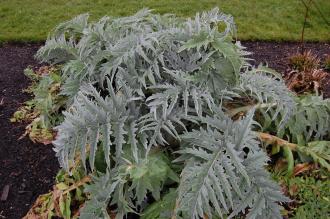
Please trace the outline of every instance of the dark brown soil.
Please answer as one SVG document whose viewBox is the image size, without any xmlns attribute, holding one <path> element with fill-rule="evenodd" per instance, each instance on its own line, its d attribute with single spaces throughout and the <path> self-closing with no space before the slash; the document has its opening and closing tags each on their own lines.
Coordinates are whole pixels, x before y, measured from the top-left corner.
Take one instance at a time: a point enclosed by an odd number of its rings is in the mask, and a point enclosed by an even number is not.
<svg viewBox="0 0 330 219">
<path fill-rule="evenodd" d="M 18 107 L 25 101 L 29 99 L 29 95 L 22 93 L 22 90 L 28 86 L 29 82 L 22 72 L 29 65 L 35 65 L 37 64 L 33 57 L 39 46 L 25 44 L 27 45 L 5 45 L 0 48 L 0 100 L 2 103 L 0 106 L 0 197 L 4 187 L 9 184 L 9 193 L 6 201 L 0 201 L 0 218 L 17 219 L 25 215 L 37 196 L 48 191 L 52 186 L 54 177 L 58 169 L 58 164 L 51 146 L 32 143 L 28 138 L 18 139 L 24 132 L 25 124 L 12 124 L 9 119 Z"/>
<path fill-rule="evenodd" d="M 297 54 L 301 49 L 301 44 L 294 42 L 283 42 L 279 43 L 273 42 L 243 42 L 242 44 L 248 49 L 246 50 L 254 53 L 250 56 L 256 61 L 252 62 L 257 66 L 260 62 L 267 63 L 269 67 L 273 68 L 279 72 L 282 73 L 286 71 L 288 66 L 288 58 L 292 55 Z M 314 54 L 318 55 L 319 58 L 324 59 L 326 55 L 330 55 L 330 43 L 305 43 L 305 50 L 311 50 Z"/>
<path fill-rule="evenodd" d="M 269 67 L 274 69 L 281 73 L 286 73 L 288 66 L 288 58 L 292 55 L 296 54 L 301 51 L 301 44 L 293 42 L 283 42 L 279 43 L 271 42 L 243 42 L 243 44 L 247 49 L 249 51 L 254 53 L 250 56 L 254 59 L 253 64 L 257 65 L 262 62 L 263 63 L 267 63 Z M 326 56 L 330 54 L 330 43 L 305 43 L 305 51 L 311 50 L 315 54 L 323 61 Z M 323 90 L 323 94 L 325 98 L 330 98 L 330 72 L 321 85 L 321 89 Z"/>
<path fill-rule="evenodd" d="M 38 195 L 47 192 L 51 187 L 53 183 L 54 177 L 58 169 L 58 164 L 51 147 L 32 143 L 29 139 L 25 138 L 21 140 L 18 139 L 24 131 L 24 124 L 13 124 L 9 122 L 9 119 L 17 108 L 25 101 L 29 99 L 28 95 L 20 92 L 28 86 L 29 82 L 22 72 L 29 65 L 37 65 L 33 57 L 40 44 L 10 44 L 0 47 L 0 103 L 2 99 L 3 104 L 0 104 L 0 198 L 3 188 L 9 184 L 9 194 L 6 201 L 0 201 L 0 218 L 16 219 L 24 216 Z M 299 43 L 254 42 L 243 42 L 249 51 L 253 52 L 252 58 L 255 59 L 254 64 L 258 64 L 261 62 L 267 62 L 269 66 L 280 72 L 285 72 L 287 65 L 287 58 L 291 55 L 299 52 Z M 325 43 L 306 43 L 306 49 L 310 49 L 322 58 L 326 54 L 330 54 L 330 45 Z M 330 97 L 330 83 L 327 88 Z"/>
</svg>

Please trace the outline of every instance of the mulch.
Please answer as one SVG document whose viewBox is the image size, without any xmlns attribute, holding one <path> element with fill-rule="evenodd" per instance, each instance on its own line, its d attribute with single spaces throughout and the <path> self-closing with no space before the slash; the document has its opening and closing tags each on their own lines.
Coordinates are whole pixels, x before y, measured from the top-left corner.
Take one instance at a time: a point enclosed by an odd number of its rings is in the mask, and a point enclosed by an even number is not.
<svg viewBox="0 0 330 219">
<path fill-rule="evenodd" d="M 274 42 L 243 42 L 243 46 L 245 46 L 249 52 L 253 52 L 251 57 L 255 60 L 251 62 L 255 65 L 262 63 L 266 64 L 270 67 L 283 74 L 288 71 L 288 59 L 289 57 L 298 53 L 301 51 L 301 44 L 296 42 L 282 42 L 278 43 Z M 325 57 L 330 55 L 330 43 L 305 43 L 304 47 L 305 51 L 311 50 L 313 54 L 315 54 L 323 61 Z M 326 98 L 330 98 L 330 73 L 329 73 L 325 80 L 321 84 L 321 88 L 323 91 L 323 96 Z"/>
<path fill-rule="evenodd" d="M 26 124 L 12 124 L 9 120 L 17 108 L 31 97 L 27 94 L 22 92 L 29 84 L 28 79 L 24 76 L 23 71 L 29 65 L 34 66 L 39 65 L 33 57 L 41 44 L 4 44 L 0 49 L 0 196 L 6 196 L 2 202 L 0 199 L 0 218 L 17 219 L 25 215 L 32 204 L 39 195 L 48 192 L 51 188 L 56 174 L 59 168 L 57 160 L 51 147 L 31 142 L 27 137 L 18 140 L 24 131 Z M 249 51 L 253 52 L 252 58 L 255 65 L 261 62 L 267 62 L 268 66 L 273 68 L 280 72 L 285 72 L 287 68 L 287 57 L 298 52 L 300 44 L 285 42 L 281 43 L 269 42 L 243 42 Z M 330 55 L 330 44 L 324 43 L 306 43 L 306 49 L 310 49 L 322 59 L 326 54 Z M 330 83 L 326 90 L 326 96 L 330 96 Z"/>
<path fill-rule="evenodd" d="M 37 62 L 32 58 L 40 45 L 27 45 L 5 45 L 0 48 L 0 100 L 2 103 L 0 106 L 0 195 L 6 187 L 9 188 L 8 195 L 2 202 L 0 199 L 0 218 L 17 219 L 23 217 L 39 194 L 45 193 L 50 189 L 54 181 L 54 177 L 59 169 L 57 160 L 51 147 L 40 144 L 35 144 L 26 137 L 20 140 L 17 139 L 24 133 L 26 124 L 12 123 L 9 120 L 17 108 L 30 98 L 28 94 L 21 91 L 29 86 L 29 82 L 22 71 L 29 65 L 37 65 Z"/>
<path fill-rule="evenodd" d="M 282 73 L 286 71 L 288 67 L 288 58 L 293 55 L 301 51 L 301 44 L 296 42 L 279 42 L 281 43 L 273 42 L 254 42 L 243 42 L 242 44 L 246 47 L 248 51 L 252 52 L 252 58 L 254 59 L 253 64 L 258 65 L 260 62 L 269 64 L 267 65 L 277 71 Z M 312 43 L 308 42 L 310 43 L 305 43 L 304 47 L 306 51 L 311 50 L 313 54 L 315 54 L 322 60 L 328 55 L 330 55 L 330 43 Z"/>
</svg>

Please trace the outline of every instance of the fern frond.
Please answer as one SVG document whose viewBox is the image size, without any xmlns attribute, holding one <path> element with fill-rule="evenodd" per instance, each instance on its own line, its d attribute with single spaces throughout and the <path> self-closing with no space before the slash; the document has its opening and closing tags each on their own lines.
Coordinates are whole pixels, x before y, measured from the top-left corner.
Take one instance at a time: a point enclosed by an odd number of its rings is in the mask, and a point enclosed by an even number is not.
<svg viewBox="0 0 330 219">
<path fill-rule="evenodd" d="M 310 142 L 305 146 L 298 146 L 297 149 L 300 152 L 308 156 L 312 157 L 313 160 L 318 163 L 329 171 L 330 171 L 330 141 L 312 141 L 314 142 Z"/>
<path fill-rule="evenodd" d="M 279 130 L 278 134 L 281 138 L 288 131 L 292 139 L 291 141 L 299 144 L 304 145 L 309 142 L 315 140 L 323 140 L 330 136 L 330 99 L 325 99 L 321 96 L 316 96 L 308 95 L 308 96 L 296 98 L 297 105 L 297 109 L 294 115 L 288 122 L 284 130 Z"/>
<path fill-rule="evenodd" d="M 189 218 L 198 218 L 206 216 L 211 217 L 215 214 L 221 217 L 231 211 L 233 216 L 248 207 L 252 205 L 250 218 L 257 218 L 260 212 L 266 211 L 266 204 L 259 204 L 258 201 L 270 203 L 274 209 L 274 215 L 268 214 L 272 216 L 279 214 L 278 207 L 273 200 L 283 201 L 287 200 L 279 193 L 266 200 L 264 191 L 259 191 L 259 186 L 264 186 L 265 190 L 273 188 L 276 192 L 275 184 L 268 181 L 266 173 L 263 168 L 267 159 L 265 154 L 261 153 L 254 135 L 251 130 L 253 112 L 251 112 L 245 119 L 235 122 L 228 120 L 225 126 L 223 121 L 215 121 L 212 126 L 215 128 L 202 129 L 188 133 L 182 137 L 184 141 L 188 142 L 188 146 L 179 151 L 184 156 L 184 160 L 188 159 L 188 162 L 182 172 L 180 185 L 178 190 L 179 194 L 178 202 L 179 202 L 178 214 L 182 214 Z M 250 155 L 258 153 L 258 158 L 254 164 L 254 169 L 249 170 L 250 161 L 243 158 Z M 249 191 L 257 196 L 251 198 L 252 194 L 248 195 L 245 191 Z M 260 180 L 261 175 L 265 175 L 264 181 Z M 245 200 L 244 197 L 249 197 L 249 200 Z M 283 198 L 277 200 L 277 196 Z M 237 209 L 237 205 L 242 207 Z M 265 186 L 262 182 L 266 183 Z"/>
<path fill-rule="evenodd" d="M 245 94 L 246 96 L 254 98 L 258 104 L 268 104 L 269 106 L 266 111 L 276 106 L 274 113 L 271 119 L 274 120 L 279 116 L 279 129 L 283 128 L 285 124 L 286 124 L 294 113 L 296 109 L 296 105 L 293 94 L 290 92 L 284 83 L 281 78 L 271 72 L 269 75 L 269 71 L 265 71 L 264 68 L 256 68 L 241 75 L 240 80 L 239 90 Z"/>
<path fill-rule="evenodd" d="M 268 159 L 263 151 L 258 151 L 254 152 L 248 153 L 247 157 L 244 162 L 244 166 L 245 166 L 249 176 L 251 176 L 251 184 L 249 187 L 243 184 L 242 186 L 246 189 L 243 195 L 244 198 L 240 201 L 240 204 L 236 205 L 232 212 L 228 217 L 231 218 L 238 214 L 240 211 L 245 212 L 246 208 L 249 206 L 247 218 L 255 218 L 259 219 L 266 218 L 282 218 L 278 204 L 280 202 L 286 202 L 291 201 L 283 195 L 280 191 L 280 187 L 272 181 L 271 182 L 269 174 L 264 168 Z"/>
<path fill-rule="evenodd" d="M 78 52 L 75 46 L 75 43 L 71 40 L 66 40 L 65 36 L 58 36 L 60 37 L 49 38 L 46 42 L 45 46 L 41 47 L 38 51 L 35 57 L 42 62 L 46 62 L 50 63 L 55 64 L 66 62 L 70 60 L 72 60 L 78 57 Z"/>
<path fill-rule="evenodd" d="M 146 100 L 151 111 L 155 113 L 155 117 L 157 117 L 156 113 L 158 111 L 162 112 L 162 117 L 164 118 L 176 107 L 180 107 L 181 103 L 183 103 L 185 115 L 188 115 L 188 108 L 193 107 L 197 115 L 201 116 L 204 110 L 210 109 L 211 111 L 215 101 L 212 96 L 205 87 L 198 86 L 192 81 L 185 77 L 185 73 L 180 71 L 176 71 L 166 70 L 165 73 L 169 74 L 171 78 L 168 79 L 174 84 L 162 84 L 148 87 L 155 93 L 146 99 Z"/>
<path fill-rule="evenodd" d="M 62 71 L 62 76 L 64 80 L 64 84 L 61 88 L 61 94 L 69 97 L 72 99 L 78 92 L 82 84 L 84 79 L 88 73 L 85 64 L 79 60 L 72 60 L 70 61 L 69 61 L 63 66 Z"/>
<path fill-rule="evenodd" d="M 89 19 L 89 14 L 82 14 L 75 17 L 73 19 L 62 23 L 57 26 L 54 31 L 54 36 L 56 37 L 65 36 L 66 34 L 70 36 L 75 36 L 75 40 L 83 34 L 83 30 L 87 27 L 88 17 Z"/>
<path fill-rule="evenodd" d="M 85 206 L 80 212 L 80 218 L 84 219 L 97 218 L 101 219 L 106 218 L 110 218 L 109 214 L 108 216 L 107 208 L 110 197 L 114 192 L 118 184 L 118 181 L 113 182 L 108 179 L 111 179 L 110 174 L 108 171 L 105 175 L 93 178 L 93 184 L 87 185 L 86 186 L 85 192 L 92 194 L 92 198 L 86 202 Z"/>
<path fill-rule="evenodd" d="M 301 159 L 304 161 L 313 161 L 328 169 L 329 169 L 329 145 L 327 141 L 323 141 L 328 139 L 330 132 L 329 113 L 330 115 L 330 101 L 321 97 L 323 96 L 315 96 L 309 95 L 295 98 L 297 106 L 295 113 L 289 120 L 283 129 L 278 129 L 279 125 L 278 119 L 272 122 L 270 117 L 275 113 L 272 109 L 268 113 L 264 113 L 264 119 L 262 124 L 266 132 L 267 131 L 277 133 L 278 139 L 281 141 L 273 141 L 276 137 L 268 138 L 269 140 L 265 139 L 267 144 L 280 145 L 288 145 L 291 150 L 298 151 Z M 285 138 L 289 141 L 285 141 L 279 138 Z"/>
<path fill-rule="evenodd" d="M 73 161 L 75 155 L 78 151 L 81 153 L 81 157 L 84 167 L 86 167 L 86 152 L 88 152 L 87 146 L 89 146 L 89 161 L 91 169 L 94 170 L 94 160 L 99 141 L 103 138 L 103 149 L 105 153 L 105 158 L 109 167 L 110 165 L 110 149 L 113 144 L 116 148 L 116 158 L 119 159 L 121 155 L 123 146 L 126 142 L 127 132 L 126 122 L 128 117 L 127 105 L 130 100 L 131 96 L 118 95 L 119 93 L 115 94 L 110 86 L 109 88 L 110 92 L 109 96 L 105 99 L 101 97 L 98 91 L 91 85 L 87 85 L 82 87 L 69 111 L 64 112 L 65 118 L 64 122 L 59 126 L 57 128 L 60 137 L 58 137 L 54 143 L 57 156 L 59 156 L 61 165 L 68 171 L 70 166 L 69 161 Z M 110 136 L 114 137 L 114 142 L 110 142 Z"/>
</svg>

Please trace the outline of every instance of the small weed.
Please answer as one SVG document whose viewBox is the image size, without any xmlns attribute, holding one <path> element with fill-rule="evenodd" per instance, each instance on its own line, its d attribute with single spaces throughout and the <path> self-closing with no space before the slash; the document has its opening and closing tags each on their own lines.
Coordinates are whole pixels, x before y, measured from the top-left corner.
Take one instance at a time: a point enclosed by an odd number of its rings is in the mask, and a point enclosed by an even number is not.
<svg viewBox="0 0 330 219">
<path fill-rule="evenodd" d="M 289 65 L 292 70 L 286 74 L 284 78 L 289 89 L 297 93 L 298 94 L 302 94 L 308 92 L 314 92 L 319 93 L 321 85 L 327 74 L 324 70 L 320 68 L 320 59 L 314 54 L 310 50 L 301 54 L 294 55 L 289 58 Z"/>
<path fill-rule="evenodd" d="M 66 173 L 62 170 L 59 171 L 56 177 L 56 184 L 51 192 L 41 195 L 37 199 L 27 214 L 23 219 L 44 218 L 52 218 L 56 216 L 63 218 L 76 218 L 79 214 L 80 208 L 82 208 L 83 204 L 87 199 L 86 193 L 84 193 L 84 188 L 92 179 L 88 176 L 83 176 L 83 170 L 81 166 L 77 166 L 76 168 L 72 170 L 72 176 Z"/>
<path fill-rule="evenodd" d="M 323 62 L 323 68 L 328 71 L 330 71 L 330 55 L 327 55 L 324 61 Z"/>
<path fill-rule="evenodd" d="M 314 54 L 310 51 L 307 51 L 302 54 L 298 54 L 294 55 L 289 58 L 289 64 L 291 68 L 295 70 L 300 72 L 303 71 L 308 72 L 313 71 L 313 70 L 318 68 L 320 63 L 320 59 Z"/>
<path fill-rule="evenodd" d="M 21 122 L 23 121 L 31 123 L 26 128 L 26 133 L 22 136 L 28 135 L 32 141 L 47 144 L 51 143 L 55 136 L 55 132 L 51 129 L 62 121 L 62 115 L 59 113 L 66 99 L 64 96 L 60 95 L 60 91 L 61 79 L 59 70 L 52 66 L 43 66 L 35 70 L 29 68 L 24 71 L 25 75 L 31 79 L 32 85 L 24 91 L 31 94 L 35 97 L 31 100 L 26 102 L 24 106 L 20 107 L 14 114 L 10 121 L 13 122 Z"/>
<path fill-rule="evenodd" d="M 330 213 L 329 205 L 330 203 L 330 190 L 328 189 L 330 185 L 329 174 L 326 170 L 317 168 L 313 168 L 315 169 L 302 173 L 295 177 L 279 176 L 280 175 L 275 176 L 276 180 L 280 182 L 282 186 L 284 193 L 290 197 L 292 201 L 285 206 L 285 214 L 291 218 L 302 219 L 312 218 L 316 218 L 325 219 Z"/>
</svg>

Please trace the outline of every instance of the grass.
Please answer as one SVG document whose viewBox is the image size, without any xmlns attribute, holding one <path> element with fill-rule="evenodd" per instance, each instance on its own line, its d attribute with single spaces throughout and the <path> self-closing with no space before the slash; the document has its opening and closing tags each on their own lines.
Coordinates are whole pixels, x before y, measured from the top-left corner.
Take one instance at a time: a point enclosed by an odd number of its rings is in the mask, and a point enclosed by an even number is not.
<svg viewBox="0 0 330 219">
<path fill-rule="evenodd" d="M 300 35 L 304 18 L 304 5 L 298 0 L 203 0 L 169 0 L 165 1 L 153 0 L 73 0 L 0 0 L 0 42 L 13 41 L 41 41 L 45 40 L 49 31 L 59 23 L 79 14 L 89 12 L 93 20 L 99 18 L 105 15 L 120 16 L 129 15 L 144 7 L 154 9 L 158 13 L 173 13 L 184 17 L 193 16 L 196 12 L 210 9 L 217 6 L 223 11 L 233 15 L 238 27 L 238 38 L 242 40 L 277 40 L 296 41 L 300 39 Z M 310 21 L 305 32 L 305 39 L 309 41 L 330 41 L 330 0 L 314 0 L 328 22 L 325 22 L 318 13 L 317 9 L 313 5 L 311 13 Z"/>
<path fill-rule="evenodd" d="M 297 219 L 307 219 L 311 218 L 324 219 L 329 219 L 330 209 L 329 207 L 330 203 L 330 189 L 329 191 L 330 182 L 329 178 L 330 176 L 328 171 L 324 169 L 320 169 L 316 168 L 315 170 L 310 170 L 306 172 L 301 173 L 297 176 L 293 177 L 289 177 L 282 174 L 284 173 L 272 173 L 275 180 L 281 184 L 282 190 L 293 201 L 286 204 L 286 210 L 281 212 L 290 218 Z"/>
</svg>

